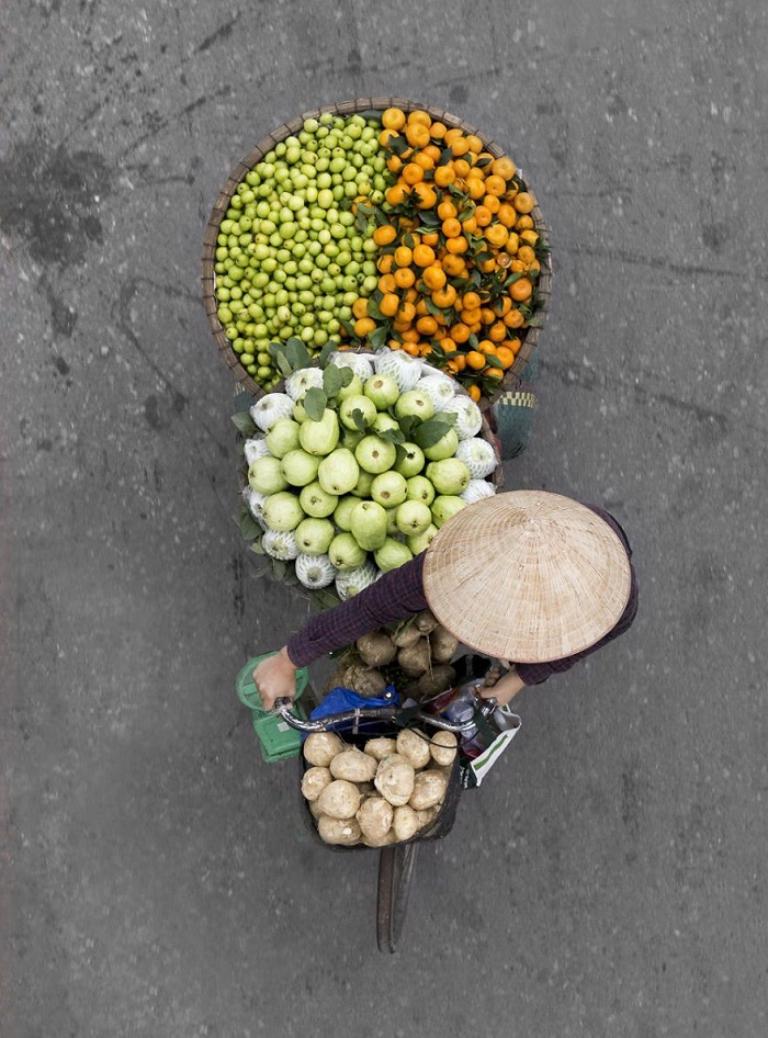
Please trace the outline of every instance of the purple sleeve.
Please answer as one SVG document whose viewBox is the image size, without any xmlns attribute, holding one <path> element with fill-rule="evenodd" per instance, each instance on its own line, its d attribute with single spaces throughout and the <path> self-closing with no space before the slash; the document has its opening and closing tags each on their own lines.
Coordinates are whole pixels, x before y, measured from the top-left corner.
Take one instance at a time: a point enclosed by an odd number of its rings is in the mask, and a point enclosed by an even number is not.
<svg viewBox="0 0 768 1038">
<path fill-rule="evenodd" d="M 349 645 L 362 635 L 389 623 L 406 618 L 427 608 L 422 576 L 424 557 L 423 553 L 401 567 L 387 573 L 376 582 L 357 595 L 334 608 L 319 614 L 307 622 L 303 628 L 288 640 L 287 649 L 290 659 L 297 667 L 306 666 L 314 660 L 334 650 Z"/>
<path fill-rule="evenodd" d="M 625 610 L 614 628 L 595 644 L 583 651 L 572 656 L 544 663 L 518 663 L 515 668 L 519 676 L 526 686 L 540 684 L 556 673 L 562 673 L 570 669 L 573 665 L 601 648 L 628 630 L 635 618 L 638 605 L 638 590 L 635 572 L 630 561 L 631 575 L 630 596 Z M 597 506 L 589 505 L 592 510 L 608 523 L 621 539 L 631 560 L 632 551 L 624 530 L 612 516 Z"/>
</svg>

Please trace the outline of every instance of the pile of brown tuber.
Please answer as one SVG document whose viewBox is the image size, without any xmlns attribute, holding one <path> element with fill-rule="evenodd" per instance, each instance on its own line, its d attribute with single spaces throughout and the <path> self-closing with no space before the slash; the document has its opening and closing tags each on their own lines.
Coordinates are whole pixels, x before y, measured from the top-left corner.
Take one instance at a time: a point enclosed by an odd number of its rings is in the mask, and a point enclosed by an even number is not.
<svg viewBox="0 0 768 1038">
<path fill-rule="evenodd" d="M 430 826 L 437 816 L 446 794 L 450 772 L 457 753 L 457 738 L 452 732 L 438 731 L 431 737 L 417 729 L 402 729 L 395 738 L 378 736 L 368 739 L 362 750 L 345 742 L 335 733 L 313 733 L 305 740 L 303 752 L 308 766 L 302 778 L 302 792 L 317 823 L 319 835 L 326 843 L 344 846 L 364 845 L 370 847 L 381 847 L 409 839 Z"/>
<path fill-rule="evenodd" d="M 374 697 L 380 695 L 388 683 L 394 683 L 401 696 L 422 700 L 438 695 L 453 685 L 456 674 L 450 663 L 458 647 L 458 640 L 439 624 L 431 612 L 425 610 L 391 631 L 379 630 L 363 635 L 343 657 L 341 667 L 334 676 L 334 684 L 351 689 L 364 696 Z"/>
</svg>

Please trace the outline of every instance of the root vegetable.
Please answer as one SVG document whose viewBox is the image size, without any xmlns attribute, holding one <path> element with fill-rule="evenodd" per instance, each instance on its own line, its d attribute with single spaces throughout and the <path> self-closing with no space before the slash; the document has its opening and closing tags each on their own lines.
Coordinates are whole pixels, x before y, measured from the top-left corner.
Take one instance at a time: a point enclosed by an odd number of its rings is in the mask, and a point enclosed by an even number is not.
<svg viewBox="0 0 768 1038">
<path fill-rule="evenodd" d="M 446 664 L 441 664 L 433 667 L 430 672 L 423 673 L 417 683 L 416 690 L 417 694 L 416 698 L 427 698 L 437 695 L 451 687 L 455 680 L 455 670 Z"/>
<path fill-rule="evenodd" d="M 389 845 L 398 842 L 393 829 L 390 829 L 381 839 L 373 839 L 363 836 L 362 843 L 366 846 L 372 848 L 377 848 Z"/>
<path fill-rule="evenodd" d="M 344 742 L 336 734 L 324 732 L 310 734 L 304 743 L 303 752 L 305 758 L 309 764 L 322 767 L 327 767 L 333 758 L 345 748 Z"/>
<path fill-rule="evenodd" d="M 443 773 L 433 769 L 421 772 L 415 776 L 413 791 L 407 803 L 416 810 L 420 810 L 434 806 L 441 802 L 445 795 L 447 787 L 447 776 Z"/>
<path fill-rule="evenodd" d="M 431 664 L 430 647 L 426 639 L 422 638 L 414 644 L 401 649 L 398 654 L 398 662 L 403 671 L 409 676 L 417 677 L 429 670 Z"/>
<path fill-rule="evenodd" d="M 353 817 L 360 806 L 361 795 L 355 784 L 346 780 L 338 779 L 333 781 L 323 789 L 317 801 L 322 813 L 336 819 L 348 819 Z"/>
<path fill-rule="evenodd" d="M 425 610 L 417 616 L 415 620 L 415 625 L 421 633 L 428 634 L 432 632 L 438 624 L 436 619 L 432 613 L 428 610 Z"/>
<path fill-rule="evenodd" d="M 329 844 L 348 846 L 352 846 L 360 842 L 361 832 L 358 822 L 353 818 L 342 820 L 322 814 L 318 820 L 318 831 L 322 840 Z"/>
<path fill-rule="evenodd" d="M 359 654 L 366 665 L 374 667 L 384 666 L 392 662 L 398 650 L 388 635 L 380 631 L 375 631 L 367 634 L 358 639 L 356 645 Z"/>
<path fill-rule="evenodd" d="M 368 740 L 365 746 L 365 753 L 375 758 L 380 761 L 386 757 L 396 753 L 396 743 L 395 739 L 383 737 L 377 737 Z"/>
<path fill-rule="evenodd" d="M 430 827 L 435 820 L 440 810 L 438 805 L 432 807 L 416 811 L 418 823 L 418 831 L 422 831 Z"/>
<path fill-rule="evenodd" d="M 455 653 L 459 644 L 458 639 L 443 627 L 438 625 L 430 634 L 430 645 L 432 658 L 439 663 L 445 663 L 449 662 Z"/>
<path fill-rule="evenodd" d="M 438 731 L 432 738 L 430 746 L 430 752 L 432 757 L 437 764 L 441 766 L 448 766 L 452 765 L 457 753 L 457 739 L 454 733 L 446 731 Z"/>
<path fill-rule="evenodd" d="M 353 782 L 366 782 L 372 780 L 376 773 L 378 764 L 376 759 L 356 748 L 352 747 L 335 756 L 331 762 L 330 773 L 334 779 L 343 779 Z"/>
<path fill-rule="evenodd" d="M 308 806 L 311 814 L 316 820 L 320 818 L 322 814 L 318 805 L 317 801 L 308 801 Z"/>
<path fill-rule="evenodd" d="M 392 827 L 393 817 L 393 807 L 388 801 L 379 796 L 371 796 L 363 801 L 356 815 L 357 821 L 364 837 L 369 840 L 382 840 Z"/>
<path fill-rule="evenodd" d="M 397 754 L 393 754 L 380 762 L 377 771 L 374 783 L 380 794 L 394 806 L 402 806 L 408 803 L 414 788 L 415 770 L 409 761 Z"/>
<path fill-rule="evenodd" d="M 366 698 L 376 697 L 382 694 L 386 686 L 386 681 L 379 671 L 360 665 L 352 664 L 345 669 L 339 677 L 339 683 L 344 687 L 350 688 Z"/>
<path fill-rule="evenodd" d="M 303 774 L 301 785 L 301 791 L 306 800 L 311 801 L 315 801 L 319 797 L 323 790 L 332 780 L 331 773 L 328 768 L 320 767 L 311 767 Z"/>
<path fill-rule="evenodd" d="M 418 813 L 409 806 L 405 805 L 394 809 L 393 827 L 395 835 L 398 841 L 403 841 L 408 840 L 420 829 Z"/>
<path fill-rule="evenodd" d="M 404 729 L 398 735 L 396 745 L 397 753 L 407 759 L 412 765 L 415 770 L 425 767 L 430 762 L 430 745 L 428 737 L 424 733 L 411 729 Z"/>
<path fill-rule="evenodd" d="M 418 641 L 421 636 L 419 629 L 415 624 L 409 622 L 391 637 L 392 642 L 399 648 L 405 648 L 414 644 Z"/>
</svg>

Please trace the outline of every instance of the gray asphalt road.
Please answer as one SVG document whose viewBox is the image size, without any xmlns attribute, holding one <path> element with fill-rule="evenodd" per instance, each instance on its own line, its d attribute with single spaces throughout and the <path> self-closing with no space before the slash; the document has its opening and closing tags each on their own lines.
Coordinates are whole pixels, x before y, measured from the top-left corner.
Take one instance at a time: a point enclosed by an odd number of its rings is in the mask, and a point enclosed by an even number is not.
<svg viewBox="0 0 768 1038">
<path fill-rule="evenodd" d="M 618 2 L 337 3 L 121 4 L 113 0 L 7 0 L 3 10 L 0 151 L 3 651 L 1 993 L 2 1038 L 151 1038 L 472 1034 L 556 1038 L 754 1038 L 767 1030 L 766 855 L 768 851 L 765 602 L 766 281 L 768 14 L 762 1 Z M 373 949 L 374 860 L 324 853 L 299 832 L 294 769 L 263 765 L 231 684 L 247 655 L 274 646 L 303 618 L 293 599 L 258 578 L 231 518 L 237 506 L 229 376 L 213 351 L 198 298 L 198 255 L 206 214 L 229 168 L 272 126 L 321 101 L 399 92 L 451 108 L 506 144 L 535 187 L 555 238 L 556 296 L 543 343 L 542 403 L 533 448 L 506 471 L 509 486 L 552 488 L 609 506 L 631 532 L 642 587 L 641 612 L 632 632 L 571 675 L 521 698 L 524 729 L 505 762 L 465 804 L 451 839 L 423 853 L 406 949 L 386 962 Z"/>
</svg>

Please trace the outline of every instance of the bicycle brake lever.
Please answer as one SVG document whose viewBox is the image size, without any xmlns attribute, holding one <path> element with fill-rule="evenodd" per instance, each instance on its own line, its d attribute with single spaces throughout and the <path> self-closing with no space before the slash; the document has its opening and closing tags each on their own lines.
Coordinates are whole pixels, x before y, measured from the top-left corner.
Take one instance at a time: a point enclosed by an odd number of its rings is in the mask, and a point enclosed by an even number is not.
<svg viewBox="0 0 768 1038">
<path fill-rule="evenodd" d="M 481 700 L 479 707 L 479 712 L 482 717 L 487 719 L 494 714 L 498 707 L 498 703 L 496 699 L 492 697 L 487 698 L 483 697 Z"/>
</svg>

